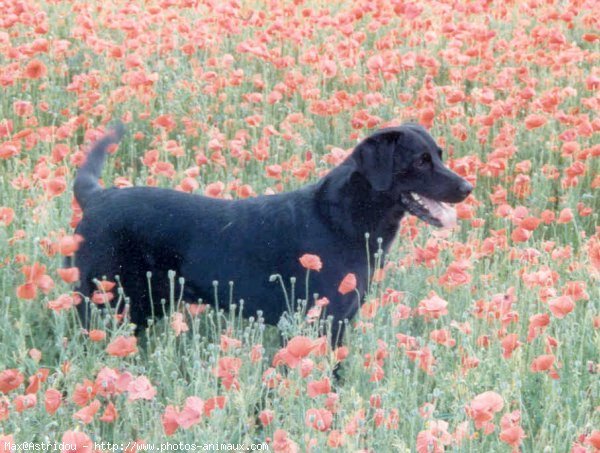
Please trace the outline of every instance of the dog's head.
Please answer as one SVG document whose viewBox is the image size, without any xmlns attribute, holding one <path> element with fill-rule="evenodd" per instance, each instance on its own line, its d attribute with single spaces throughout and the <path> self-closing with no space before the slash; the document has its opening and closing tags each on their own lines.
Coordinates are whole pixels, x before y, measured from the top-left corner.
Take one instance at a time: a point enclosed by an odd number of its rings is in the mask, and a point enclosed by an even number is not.
<svg viewBox="0 0 600 453">
<path fill-rule="evenodd" d="M 367 180 L 373 190 L 393 199 L 395 203 L 401 204 L 408 212 L 435 226 L 452 226 L 456 220 L 455 209 L 445 203 L 460 203 L 470 194 L 473 188 L 471 184 L 447 168 L 442 162 L 443 152 L 426 130 L 418 124 L 407 123 L 397 127 L 383 129 L 368 137 L 357 146 L 352 154 L 358 172 Z"/>
</svg>

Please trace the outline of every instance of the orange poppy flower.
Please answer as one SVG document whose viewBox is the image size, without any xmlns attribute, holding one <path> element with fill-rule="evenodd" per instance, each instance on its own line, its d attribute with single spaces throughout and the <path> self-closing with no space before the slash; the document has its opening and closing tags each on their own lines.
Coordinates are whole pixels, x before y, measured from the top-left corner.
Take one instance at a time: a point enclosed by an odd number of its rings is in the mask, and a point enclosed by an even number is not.
<svg viewBox="0 0 600 453">
<path fill-rule="evenodd" d="M 157 127 L 164 128 L 168 132 L 173 130 L 177 125 L 173 115 L 168 114 L 164 114 L 157 117 L 151 122 L 153 127 Z"/>
<path fill-rule="evenodd" d="M 175 189 L 180 190 L 184 192 L 191 193 L 199 189 L 199 185 L 198 181 L 194 178 L 190 177 L 184 177 L 177 188 Z"/>
<path fill-rule="evenodd" d="M 104 340 L 106 337 L 106 332 L 101 330 L 94 329 L 89 331 L 88 336 L 90 340 L 90 341 L 97 342 Z"/>
<path fill-rule="evenodd" d="M 349 350 L 347 346 L 340 346 L 333 351 L 334 357 L 336 361 L 340 362 L 344 360 L 348 357 L 349 353 Z"/>
<path fill-rule="evenodd" d="M 31 266 L 23 266 L 21 272 L 26 276 L 26 282 L 24 285 L 20 285 L 17 289 L 17 297 L 28 300 L 34 299 L 37 295 L 37 289 L 39 289 L 46 294 L 54 287 L 54 283 L 51 277 L 45 274 L 46 266 L 42 265 L 36 262 Z"/>
<path fill-rule="evenodd" d="M 197 424 L 201 421 L 204 411 L 204 403 L 202 399 L 194 396 L 189 396 L 185 401 L 184 406 L 182 410 L 178 412 L 177 417 L 177 422 L 180 427 L 184 429 L 188 429 L 193 426 Z"/>
<path fill-rule="evenodd" d="M 543 126 L 547 121 L 546 117 L 542 115 L 538 114 L 529 114 L 525 119 L 525 127 L 529 130 L 530 130 Z"/>
<path fill-rule="evenodd" d="M 314 347 L 313 340 L 308 337 L 302 336 L 296 336 L 291 339 L 288 343 L 286 347 L 287 351 L 293 356 L 298 358 L 302 358 L 308 356 Z"/>
<path fill-rule="evenodd" d="M 223 384 L 226 389 L 230 389 L 232 387 L 237 388 L 238 386 L 237 377 L 239 373 L 239 370 L 242 364 L 242 360 L 239 358 L 227 356 L 225 357 L 221 357 L 218 361 L 217 366 L 214 370 L 214 374 L 218 377 L 222 379 Z"/>
<path fill-rule="evenodd" d="M 500 440 L 518 450 L 518 447 L 521 443 L 523 438 L 527 437 L 524 431 L 521 426 L 516 425 L 505 428 L 500 432 L 499 437 Z"/>
<path fill-rule="evenodd" d="M 517 227 L 511 234 L 511 238 L 514 243 L 520 243 L 525 242 L 529 239 L 531 235 L 530 231 L 520 227 Z"/>
<path fill-rule="evenodd" d="M 137 345 L 137 337 L 132 337 L 118 336 L 107 347 L 106 351 L 109 355 L 119 357 L 125 357 L 134 354 L 138 352 Z"/>
<path fill-rule="evenodd" d="M 550 300 L 548 304 L 550 310 L 554 316 L 560 319 L 564 318 L 568 314 L 574 309 L 575 305 L 573 300 L 571 296 L 560 296 L 560 297 Z"/>
<path fill-rule="evenodd" d="M 8 369 L 0 372 L 0 392 L 6 394 L 18 388 L 24 381 L 24 377 L 22 373 L 15 369 Z"/>
<path fill-rule="evenodd" d="M 68 145 L 64 144 L 56 144 L 52 150 L 51 152 L 52 162 L 53 163 L 55 164 L 60 162 L 64 160 L 66 156 L 70 153 L 70 149 Z"/>
<path fill-rule="evenodd" d="M 107 423 L 112 423 L 117 420 L 118 416 L 118 413 L 115 406 L 114 405 L 111 401 L 109 401 L 102 416 L 100 417 L 100 421 Z"/>
<path fill-rule="evenodd" d="M 467 259 L 460 259 L 452 262 L 448 267 L 446 271 L 439 279 L 439 284 L 450 288 L 457 287 L 469 284 L 471 281 L 471 275 L 466 271 L 473 267 Z"/>
<path fill-rule="evenodd" d="M 275 416 L 275 415 L 274 411 L 266 409 L 266 410 L 261 411 L 258 416 L 260 421 L 263 426 L 267 426 L 271 424 Z"/>
<path fill-rule="evenodd" d="M 263 346 L 260 344 L 256 344 L 252 346 L 252 347 L 249 355 L 252 362 L 255 363 L 259 362 L 262 359 L 264 350 Z"/>
<path fill-rule="evenodd" d="M 69 449 L 70 453 L 93 453 L 94 449 L 94 442 L 84 433 L 80 431 L 66 431 L 63 435 L 61 441 L 63 445 L 69 445 Z"/>
<path fill-rule="evenodd" d="M 36 363 L 40 361 L 42 357 L 42 352 L 39 350 L 35 348 L 33 348 L 28 351 L 28 354 Z"/>
<path fill-rule="evenodd" d="M 360 310 L 361 316 L 364 319 L 371 319 L 375 317 L 377 313 L 378 309 L 379 303 L 377 299 L 373 299 L 367 302 L 366 302 L 362 305 Z"/>
<path fill-rule="evenodd" d="M 302 336 L 296 336 L 289 341 L 286 347 L 279 350 L 275 355 L 273 359 L 273 366 L 276 366 L 280 364 L 284 364 L 291 368 L 294 368 L 301 364 L 302 359 L 307 356 L 316 349 L 317 346 L 320 345 L 319 340 L 314 341 L 308 337 Z"/>
<path fill-rule="evenodd" d="M 211 183 L 206 186 L 205 191 L 205 195 L 210 197 L 217 198 L 221 198 L 225 187 L 223 183 L 220 181 L 216 181 L 218 182 Z"/>
<path fill-rule="evenodd" d="M 447 329 L 440 329 L 434 330 L 430 333 L 430 339 L 435 342 L 439 344 L 443 345 L 447 347 L 452 347 L 456 345 L 456 340 L 451 337 L 451 332 Z"/>
<path fill-rule="evenodd" d="M 305 424 L 308 426 L 320 431 L 325 431 L 329 430 L 333 421 L 333 415 L 330 410 L 324 409 L 319 409 L 311 408 L 306 411 L 305 418 Z"/>
<path fill-rule="evenodd" d="M 322 269 L 322 263 L 320 257 L 316 255 L 312 254 L 304 254 L 299 260 L 302 266 L 308 270 L 319 271 Z"/>
<path fill-rule="evenodd" d="M 105 292 L 98 290 L 97 290 L 93 292 L 91 299 L 92 302 L 98 305 L 102 305 L 110 303 L 114 298 L 114 294 L 110 292 Z"/>
<path fill-rule="evenodd" d="M 64 256 L 72 256 L 78 248 L 80 243 L 83 241 L 83 236 L 76 234 L 74 235 L 65 235 L 56 243 L 56 248 L 59 253 Z"/>
<path fill-rule="evenodd" d="M 46 65 L 41 61 L 36 59 L 32 59 L 25 68 L 24 73 L 24 77 L 31 79 L 38 79 L 46 76 L 47 72 Z"/>
<path fill-rule="evenodd" d="M 589 445 L 596 449 L 600 450 L 600 430 L 593 430 L 586 438 L 584 442 L 585 442 L 585 444 Z"/>
<path fill-rule="evenodd" d="M 68 294 L 61 294 L 57 299 L 48 301 L 48 308 L 57 312 L 58 312 L 72 308 L 75 303 L 74 297 Z"/>
<path fill-rule="evenodd" d="M 4 421 L 9 419 L 10 413 L 10 401 L 7 396 L 4 396 L 0 397 L 0 421 Z M 2 440 L 2 436 L 0 436 L 0 441 Z"/>
<path fill-rule="evenodd" d="M 14 211 L 12 208 L 8 207 L 1 206 L 0 209 L 0 226 L 4 226 L 5 227 L 9 226 L 12 222 L 14 218 Z"/>
<path fill-rule="evenodd" d="M 572 210 L 569 208 L 564 208 L 559 214 L 559 216 L 557 220 L 557 223 L 561 224 L 565 224 L 571 222 L 574 218 Z"/>
<path fill-rule="evenodd" d="M 129 383 L 134 379 L 129 372 L 120 373 L 116 370 L 108 367 L 103 367 L 97 374 L 95 381 L 95 387 L 97 390 L 97 394 L 106 398 L 118 394 L 125 392 Z"/>
<path fill-rule="evenodd" d="M 183 313 L 175 312 L 171 318 L 171 327 L 174 331 L 177 338 L 181 333 L 186 332 L 190 329 L 185 321 Z"/>
<path fill-rule="evenodd" d="M 567 281 L 562 290 L 563 295 L 567 295 L 572 297 L 575 302 L 581 300 L 589 300 L 590 298 L 589 294 L 586 291 L 586 283 L 583 281 Z"/>
<path fill-rule="evenodd" d="M 338 288 L 338 292 L 345 295 L 355 290 L 357 285 L 356 275 L 352 273 L 348 273 L 343 279 Z"/>
<path fill-rule="evenodd" d="M 71 267 L 69 268 L 58 268 L 57 272 L 61 279 L 66 283 L 73 283 L 79 280 L 80 274 L 78 267 Z"/>
<path fill-rule="evenodd" d="M 91 423 L 93 421 L 96 414 L 99 410 L 101 405 L 100 401 L 94 399 L 89 405 L 84 407 L 78 411 L 73 415 L 73 418 L 81 421 L 82 423 L 87 424 Z"/>
<path fill-rule="evenodd" d="M 329 434 L 327 442 L 327 445 L 332 448 L 339 448 L 343 446 L 345 438 L 343 433 L 341 431 L 337 430 L 332 430 Z"/>
<path fill-rule="evenodd" d="M 14 437 L 11 433 L 10 435 L 0 435 L 0 445 L 2 445 L 5 452 L 11 452 L 16 450 L 16 447 L 14 441 Z M 0 401 L 0 408 L 2 403 Z M 0 418 L 1 421 L 3 419 L 1 418 Z"/>
<path fill-rule="evenodd" d="M 207 399 L 204 403 L 204 416 L 210 417 L 214 409 L 223 409 L 227 402 L 227 396 L 217 396 L 213 397 Z"/>
<path fill-rule="evenodd" d="M 34 394 L 27 394 L 25 395 L 19 395 L 13 400 L 13 404 L 17 412 L 20 413 L 28 409 L 35 407 L 37 403 L 37 396 Z"/>
<path fill-rule="evenodd" d="M 190 315 L 190 316 L 195 317 L 203 313 L 209 308 L 209 304 L 203 304 L 191 303 L 186 305 L 187 310 Z"/>
<path fill-rule="evenodd" d="M 231 349 L 237 349 L 241 347 L 242 346 L 242 342 L 241 341 L 237 339 L 231 338 L 225 335 L 221 335 L 220 340 L 220 347 L 223 352 L 227 352 Z"/>
<path fill-rule="evenodd" d="M 540 372 L 549 371 L 553 365 L 556 357 L 552 354 L 542 355 L 535 358 L 531 364 L 530 369 L 533 372 Z"/>
<path fill-rule="evenodd" d="M 488 424 L 493 418 L 495 413 L 499 412 L 504 406 L 504 400 L 499 394 L 493 391 L 489 391 L 478 395 L 473 399 L 469 405 L 465 407 L 465 411 L 470 418 L 474 420 L 476 428 L 481 428 Z"/>
<path fill-rule="evenodd" d="M 406 356 L 411 360 L 418 362 L 420 368 L 427 374 L 432 375 L 433 373 L 433 367 L 437 361 L 428 347 L 423 347 L 417 350 L 405 350 Z"/>
<path fill-rule="evenodd" d="M 533 341 L 535 338 L 544 332 L 546 328 L 550 323 L 550 318 L 548 314 L 544 313 L 540 314 L 532 315 L 529 319 L 528 335 L 527 340 L 529 342 Z"/>
<path fill-rule="evenodd" d="M 61 392 L 53 388 L 49 388 L 45 393 L 45 398 L 44 402 L 45 406 L 45 409 L 48 414 L 53 415 L 58 409 L 62 403 L 62 396 Z"/>
<path fill-rule="evenodd" d="M 430 430 L 422 430 L 417 434 L 416 443 L 416 449 L 417 453 L 443 453 L 445 450 L 444 445 L 440 439 Z"/>
<path fill-rule="evenodd" d="M 434 291 L 429 291 L 428 298 L 420 301 L 418 305 L 417 312 L 420 316 L 423 316 L 427 319 L 437 319 L 441 316 L 447 314 L 448 312 L 447 308 L 448 302 L 440 298 Z"/>
<path fill-rule="evenodd" d="M 396 333 L 396 337 L 398 340 L 397 346 L 401 348 L 405 348 L 409 350 L 416 348 L 417 342 L 416 338 L 415 337 L 400 333 Z"/>
<path fill-rule="evenodd" d="M 172 436 L 176 432 L 179 427 L 178 418 L 178 412 L 176 408 L 171 405 L 167 405 L 164 412 L 161 416 L 161 421 L 165 435 Z"/>
<path fill-rule="evenodd" d="M 324 394 L 328 394 L 331 390 L 331 384 L 330 379 L 326 377 L 320 380 L 308 383 L 307 388 L 307 393 L 310 398 L 314 398 L 319 395 Z"/>
<path fill-rule="evenodd" d="M 385 372 L 382 366 L 377 363 L 373 363 L 371 366 L 371 376 L 370 374 L 369 382 L 377 382 L 381 381 L 384 377 L 385 376 Z"/>
<path fill-rule="evenodd" d="M 41 383 L 46 381 L 49 374 L 49 370 L 45 368 L 40 368 L 35 374 L 29 377 L 29 384 L 24 392 L 27 394 L 36 393 L 39 391 Z"/>
<path fill-rule="evenodd" d="M 300 450 L 297 444 L 292 440 L 288 437 L 288 433 L 282 429 L 277 429 L 273 435 L 273 440 L 271 444 L 275 453 L 298 453 Z"/>
<path fill-rule="evenodd" d="M 128 401 L 134 401 L 139 399 L 152 400 L 155 396 L 157 392 L 150 382 L 147 377 L 141 376 L 131 381 L 130 381 L 127 387 L 128 397 Z"/>
<path fill-rule="evenodd" d="M 62 194 L 66 190 L 67 186 L 66 181 L 64 177 L 60 176 L 61 177 L 56 177 L 48 179 L 44 184 L 44 189 L 49 198 L 53 198 L 58 196 Z"/>
<path fill-rule="evenodd" d="M 95 398 L 97 391 L 97 387 L 95 383 L 85 378 L 84 383 L 76 384 L 75 389 L 72 394 L 72 399 L 74 403 L 81 407 L 86 405 Z"/>
<path fill-rule="evenodd" d="M 514 350 L 519 347 L 522 343 L 518 339 L 518 334 L 513 333 L 507 335 L 503 338 L 501 342 L 501 346 L 503 351 L 503 357 L 507 359 L 511 357 Z"/>
<path fill-rule="evenodd" d="M 540 218 L 544 224 L 551 224 L 555 219 L 555 213 L 549 210 L 544 210 L 540 215 Z"/>
<path fill-rule="evenodd" d="M 99 291 L 106 292 L 112 291 L 113 289 L 116 285 L 116 283 L 111 281 L 106 280 L 102 280 L 97 282 L 96 285 Z"/>
<path fill-rule="evenodd" d="M 519 226 L 524 229 L 529 231 L 533 231 L 538 228 L 539 224 L 543 221 L 540 221 L 542 220 L 535 217 L 526 217 L 521 221 Z"/>
<path fill-rule="evenodd" d="M 31 300 L 36 298 L 37 294 L 37 290 L 36 286 L 32 283 L 27 283 L 18 287 L 17 286 L 17 291 L 16 293 L 18 298 L 27 300 Z"/>
</svg>

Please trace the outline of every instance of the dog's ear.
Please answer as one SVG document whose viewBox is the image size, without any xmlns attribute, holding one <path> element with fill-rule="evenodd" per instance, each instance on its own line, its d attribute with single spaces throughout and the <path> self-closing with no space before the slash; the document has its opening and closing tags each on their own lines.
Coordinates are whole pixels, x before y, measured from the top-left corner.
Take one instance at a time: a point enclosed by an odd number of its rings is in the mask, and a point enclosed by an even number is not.
<svg viewBox="0 0 600 453">
<path fill-rule="evenodd" d="M 357 165 L 357 171 L 364 176 L 375 191 L 385 191 L 390 189 L 392 184 L 394 168 L 394 153 L 397 141 L 401 134 L 400 130 L 396 128 L 377 132 L 364 140 L 354 149 L 353 156 Z"/>
</svg>

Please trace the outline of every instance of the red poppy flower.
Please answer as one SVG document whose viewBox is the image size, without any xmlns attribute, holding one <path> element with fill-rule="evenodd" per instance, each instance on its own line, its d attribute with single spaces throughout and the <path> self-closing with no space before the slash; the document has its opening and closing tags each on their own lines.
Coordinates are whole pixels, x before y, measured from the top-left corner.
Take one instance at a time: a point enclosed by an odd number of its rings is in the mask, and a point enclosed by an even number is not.
<svg viewBox="0 0 600 453">
<path fill-rule="evenodd" d="M 193 426 L 197 424 L 201 421 L 204 411 L 204 404 L 203 400 L 198 397 L 193 396 L 186 398 L 184 406 L 182 410 L 178 412 L 177 417 L 177 421 L 178 425 L 184 429 L 188 429 Z"/>
<path fill-rule="evenodd" d="M 106 352 L 110 355 L 118 357 L 125 357 L 134 354 L 138 352 L 137 345 L 137 337 L 132 337 L 118 336 L 107 346 Z"/>
<path fill-rule="evenodd" d="M 0 372 L 0 392 L 6 394 L 18 388 L 24 381 L 24 377 L 22 373 L 15 369 L 8 369 Z"/>
<path fill-rule="evenodd" d="M 349 293 L 355 290 L 357 285 L 356 275 L 352 273 L 348 273 L 343 279 L 338 288 L 338 292 L 344 295 Z"/>
<path fill-rule="evenodd" d="M 117 420 L 118 416 L 118 413 L 113 403 L 109 401 L 102 416 L 100 417 L 100 421 L 107 423 L 112 423 Z"/>
<path fill-rule="evenodd" d="M 329 410 L 325 409 L 319 409 L 311 408 L 306 411 L 305 418 L 305 424 L 310 427 L 311 427 L 320 431 L 325 431 L 329 430 L 333 421 L 333 414 Z"/>
<path fill-rule="evenodd" d="M 46 76 L 47 72 L 46 65 L 41 61 L 36 59 L 32 59 L 25 68 L 24 73 L 25 77 L 31 79 L 38 79 Z"/>
<path fill-rule="evenodd" d="M 48 414 L 53 415 L 58 409 L 62 403 L 62 396 L 61 392 L 53 388 L 49 388 L 45 393 L 45 399 L 44 401 L 45 405 L 45 409 Z"/>
<path fill-rule="evenodd" d="M 304 254 L 299 260 L 302 266 L 308 270 L 319 271 L 322 269 L 322 263 L 319 256 L 312 254 Z"/>
<path fill-rule="evenodd" d="M 128 401 L 134 401 L 139 399 L 152 400 L 155 396 L 157 392 L 150 382 L 147 377 L 141 376 L 136 378 L 129 383 L 127 387 L 128 397 Z"/>
</svg>

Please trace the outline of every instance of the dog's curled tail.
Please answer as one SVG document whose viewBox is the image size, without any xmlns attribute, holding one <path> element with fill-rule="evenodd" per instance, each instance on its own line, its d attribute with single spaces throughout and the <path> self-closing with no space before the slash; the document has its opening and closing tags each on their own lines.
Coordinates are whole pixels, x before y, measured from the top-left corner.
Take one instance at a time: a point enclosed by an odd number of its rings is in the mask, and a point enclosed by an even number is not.
<svg viewBox="0 0 600 453">
<path fill-rule="evenodd" d="M 121 139 L 124 133 L 124 126 L 121 122 L 115 124 L 97 141 L 92 145 L 86 160 L 77 172 L 74 183 L 74 195 L 80 207 L 84 209 L 91 196 L 95 193 L 102 190 L 102 188 L 98 181 L 104 164 L 109 146 L 118 143 Z"/>
</svg>

